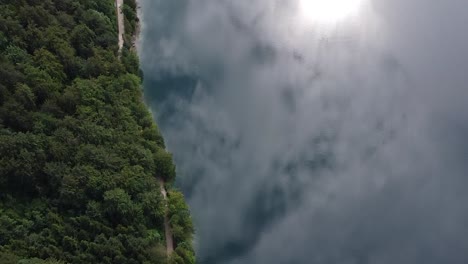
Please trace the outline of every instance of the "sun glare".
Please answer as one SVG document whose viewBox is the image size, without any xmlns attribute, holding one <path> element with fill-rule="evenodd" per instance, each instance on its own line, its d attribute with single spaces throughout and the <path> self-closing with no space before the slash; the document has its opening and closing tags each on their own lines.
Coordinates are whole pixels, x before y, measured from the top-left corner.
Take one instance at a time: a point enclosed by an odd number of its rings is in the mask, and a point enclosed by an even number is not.
<svg viewBox="0 0 468 264">
<path fill-rule="evenodd" d="M 320 23 L 325 24 L 336 23 L 357 13 L 361 4 L 362 0 L 300 0 L 300 9 L 306 19 L 311 21 Z"/>
</svg>

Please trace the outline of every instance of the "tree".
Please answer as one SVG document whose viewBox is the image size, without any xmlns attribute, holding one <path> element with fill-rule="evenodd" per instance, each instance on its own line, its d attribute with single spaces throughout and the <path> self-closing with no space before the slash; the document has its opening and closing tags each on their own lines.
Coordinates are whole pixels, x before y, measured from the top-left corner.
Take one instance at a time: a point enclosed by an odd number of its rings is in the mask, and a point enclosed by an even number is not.
<svg viewBox="0 0 468 264">
<path fill-rule="evenodd" d="M 61 82 L 65 80 L 66 76 L 63 70 L 63 66 L 57 58 L 57 57 L 47 50 L 45 49 L 39 49 L 34 52 L 33 60 L 34 59 L 35 66 L 44 71 L 52 78 L 56 80 Z"/>
<path fill-rule="evenodd" d="M 135 75 L 139 75 L 139 70 L 140 72 L 139 65 L 139 60 L 137 55 L 135 52 L 131 51 L 127 48 L 123 48 L 125 49 L 122 49 L 122 55 L 121 59 L 123 64 L 125 67 L 126 71 Z"/>
<path fill-rule="evenodd" d="M 118 40 L 116 31 L 109 17 L 106 16 L 102 13 L 96 10 L 89 9 L 83 14 L 82 19 L 83 23 L 87 25 L 91 29 L 95 32 L 96 36 L 96 42 L 102 47 L 106 48 L 117 45 Z"/>
<path fill-rule="evenodd" d="M 195 262 L 195 256 L 192 248 L 190 244 L 184 243 L 180 243 L 182 244 L 178 245 L 174 252 L 171 260 L 170 263 L 185 264 L 194 264 Z"/>
<path fill-rule="evenodd" d="M 172 181 L 175 176 L 175 167 L 170 154 L 164 150 L 164 141 L 152 117 L 143 103 L 138 59 L 135 53 L 125 50 L 121 57 L 117 56 L 116 14 L 113 0 L 24 0 L 20 1 L 0 0 L 0 262 L 49 264 L 64 263 L 167 263 L 163 239 L 166 204 L 161 195 L 156 176 L 161 175 Z M 191 235 L 186 232 L 193 230 L 182 196 L 175 199 L 171 223 L 175 230 L 178 245 L 175 255 L 179 256 L 179 263 L 192 263 Z M 125 0 L 125 11 L 129 34 L 137 23 L 133 0 Z"/>
<path fill-rule="evenodd" d="M 189 242 L 192 240 L 192 234 L 194 233 L 194 229 L 190 215 L 189 209 L 187 205 L 184 201 L 184 197 L 183 194 L 177 191 L 170 191 L 168 195 L 168 214 L 174 238 L 176 245 L 180 243 Z"/>
<path fill-rule="evenodd" d="M 163 149 L 159 149 L 155 154 L 154 157 L 156 168 L 156 170 L 157 176 L 162 178 L 167 181 L 173 181 L 175 177 L 175 166 L 172 159 L 172 155 L 168 152 Z"/>
<path fill-rule="evenodd" d="M 87 25 L 83 24 L 79 24 L 74 28 L 70 34 L 70 37 L 72 45 L 76 50 L 78 55 L 84 58 L 88 58 L 88 57 L 92 56 L 93 52 L 94 43 L 96 39 L 96 35 Z"/>
<path fill-rule="evenodd" d="M 36 98 L 32 90 L 28 85 L 20 83 L 18 83 L 14 94 L 13 97 L 17 103 L 21 104 L 24 108 L 28 110 L 32 110 L 35 109 L 36 105 Z"/>
<path fill-rule="evenodd" d="M 32 58 L 27 52 L 27 51 L 19 47 L 14 45 L 11 45 L 6 48 L 5 52 L 5 56 L 13 65 L 24 64 L 31 64 L 32 62 Z"/>
<path fill-rule="evenodd" d="M 119 188 L 109 191 L 105 192 L 104 197 L 104 206 L 106 215 L 108 218 L 114 225 L 121 224 L 127 225 L 133 223 L 138 213 L 138 208 L 133 202 L 130 196 L 123 190 Z"/>
</svg>

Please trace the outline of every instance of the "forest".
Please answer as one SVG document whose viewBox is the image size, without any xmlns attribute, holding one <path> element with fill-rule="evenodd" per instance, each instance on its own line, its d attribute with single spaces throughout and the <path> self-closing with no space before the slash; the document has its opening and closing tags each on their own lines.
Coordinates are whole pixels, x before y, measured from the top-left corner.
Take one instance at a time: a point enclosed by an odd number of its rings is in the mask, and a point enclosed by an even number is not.
<svg viewBox="0 0 468 264">
<path fill-rule="evenodd" d="M 196 263 L 192 243 L 194 230 L 189 210 L 181 193 L 170 187 L 168 202 L 164 201 L 160 191 L 158 177 L 171 186 L 175 179 L 175 166 L 157 126 L 143 101 L 142 86 L 143 75 L 139 67 L 139 59 L 132 45 L 138 22 L 135 0 L 126 0 L 123 9 L 126 31 L 124 47 L 119 55 L 116 10 L 113 0 L 0 0 L 0 263 L 10 264 L 73 263 Z M 164 231 L 164 216 L 167 212 L 173 232 L 175 252 L 167 258 Z"/>
</svg>

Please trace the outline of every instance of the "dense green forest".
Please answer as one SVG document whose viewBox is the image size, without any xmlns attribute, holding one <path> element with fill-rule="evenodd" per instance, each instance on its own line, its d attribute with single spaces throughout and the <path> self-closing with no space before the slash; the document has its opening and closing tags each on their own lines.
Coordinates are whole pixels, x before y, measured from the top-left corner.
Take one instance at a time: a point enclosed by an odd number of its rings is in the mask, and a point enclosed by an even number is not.
<svg viewBox="0 0 468 264">
<path fill-rule="evenodd" d="M 188 208 L 180 191 L 170 190 L 167 206 L 159 190 L 158 177 L 169 183 L 174 182 L 175 170 L 171 154 L 165 150 L 164 141 L 151 115 L 142 101 L 141 80 L 138 57 L 130 46 L 138 25 L 135 0 L 126 0 L 123 8 L 126 29 L 125 44 L 119 60 L 116 9 L 113 0 L 0 0 L 0 263 L 195 263 L 192 243 L 193 228 Z M 168 209 L 176 249 L 170 258 L 166 257 L 164 230 L 164 216 Z"/>
</svg>

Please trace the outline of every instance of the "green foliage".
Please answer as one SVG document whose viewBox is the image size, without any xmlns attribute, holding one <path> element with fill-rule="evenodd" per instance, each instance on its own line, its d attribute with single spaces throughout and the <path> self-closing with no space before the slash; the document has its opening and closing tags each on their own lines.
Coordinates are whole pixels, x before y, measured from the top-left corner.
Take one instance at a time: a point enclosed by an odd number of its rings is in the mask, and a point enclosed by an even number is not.
<svg viewBox="0 0 468 264">
<path fill-rule="evenodd" d="M 60 62 L 57 57 L 47 50 L 45 49 L 39 49 L 34 51 L 34 55 L 33 58 L 35 66 L 42 70 L 43 70 L 53 79 L 62 82 L 66 77 L 64 72 L 63 71 L 63 66 Z"/>
<path fill-rule="evenodd" d="M 106 48 L 116 45 L 118 41 L 117 32 L 114 25 L 111 21 L 110 17 L 106 16 L 105 14 L 93 9 L 87 9 L 82 15 L 81 19 L 82 23 L 92 29 L 96 34 L 96 42 L 101 46 Z"/>
<path fill-rule="evenodd" d="M 137 33 L 139 23 L 137 13 L 137 4 L 135 0 L 124 0 L 123 6 L 122 7 L 122 11 L 124 15 L 125 36 L 124 37 L 125 46 L 130 49 L 133 45 L 134 37 Z"/>
<path fill-rule="evenodd" d="M 175 166 L 172 159 L 172 155 L 163 149 L 157 149 L 159 150 L 155 153 L 154 158 L 157 170 L 156 171 L 158 176 L 168 181 L 173 181 L 175 178 Z"/>
<path fill-rule="evenodd" d="M 72 45 L 76 50 L 78 55 L 84 58 L 90 57 L 93 53 L 93 48 L 95 44 L 96 36 L 95 32 L 91 30 L 88 26 L 83 24 L 79 24 L 73 28 L 70 34 L 70 40 Z"/>
<path fill-rule="evenodd" d="M 127 194 L 124 190 L 118 188 L 111 190 L 104 193 L 104 212 L 108 218 L 112 223 L 119 224 L 123 223 L 126 224 L 130 224 L 140 216 L 141 216 L 141 212 L 139 212 L 139 208 L 137 206 L 132 200 L 131 196 Z"/>
<path fill-rule="evenodd" d="M 129 72 L 135 75 L 139 75 L 139 59 L 136 53 L 126 48 L 125 47 L 122 51 L 122 62 L 127 72 Z"/>
<path fill-rule="evenodd" d="M 0 2 L 0 263 L 42 264 L 77 263 L 166 263 L 175 259 L 179 263 L 195 263 L 191 243 L 193 228 L 183 196 L 176 192 L 171 192 L 168 207 L 177 247 L 171 260 L 166 259 L 163 237 L 166 208 L 156 177 L 161 177 L 170 182 L 175 179 L 175 168 L 171 154 L 165 150 L 164 141 L 150 113 L 142 102 L 140 70 L 137 55 L 127 46 L 118 60 L 116 13 L 113 0 L 5 0 Z M 136 4 L 134 0 L 125 0 L 124 11 L 130 39 L 137 30 Z"/>
<path fill-rule="evenodd" d="M 180 244 L 179 244 L 175 250 L 175 251 L 171 257 L 170 262 L 172 264 L 194 264 L 195 262 L 195 257 L 194 253 L 190 244 L 186 243 L 182 243 Z"/>
<path fill-rule="evenodd" d="M 170 223 L 172 230 L 174 238 L 174 242 L 178 245 L 185 243 L 183 242 L 191 241 L 194 231 L 194 229 L 190 215 L 189 209 L 186 203 L 185 203 L 183 194 L 179 191 L 171 190 L 168 195 L 168 215 L 170 219 Z"/>
</svg>

